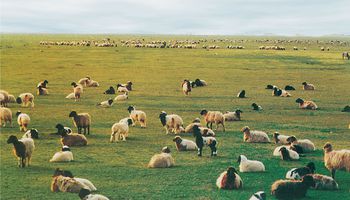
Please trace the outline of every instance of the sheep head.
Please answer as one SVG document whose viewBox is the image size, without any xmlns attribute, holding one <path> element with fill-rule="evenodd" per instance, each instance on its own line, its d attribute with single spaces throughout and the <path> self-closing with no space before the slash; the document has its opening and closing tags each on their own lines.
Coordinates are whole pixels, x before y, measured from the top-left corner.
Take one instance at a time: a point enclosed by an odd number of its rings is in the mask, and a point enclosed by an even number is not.
<svg viewBox="0 0 350 200">
<path fill-rule="evenodd" d="M 10 136 L 9 137 L 7 141 L 7 144 L 18 142 L 18 140 L 16 136 L 12 135 Z"/>
<path fill-rule="evenodd" d="M 86 196 L 91 194 L 90 190 L 83 188 L 79 191 L 79 195 L 80 199 L 85 199 Z"/>
<path fill-rule="evenodd" d="M 200 113 L 200 115 L 205 116 L 208 112 L 208 111 L 204 109 L 204 111 L 203 109 Z"/>
<path fill-rule="evenodd" d="M 71 114 L 70 112 L 69 117 L 76 117 L 78 115 L 76 111 L 71 111 Z"/>
<path fill-rule="evenodd" d="M 166 119 L 167 113 L 163 111 L 162 111 L 159 116 L 161 122 L 164 127 L 166 124 Z"/>
<path fill-rule="evenodd" d="M 292 143 L 297 141 L 297 138 L 295 136 L 291 136 L 287 138 L 287 142 L 290 144 L 292 144 Z"/>
<path fill-rule="evenodd" d="M 303 102 L 304 104 L 304 100 L 300 98 L 298 98 L 297 100 L 296 98 L 296 103 L 302 104 Z"/>
<path fill-rule="evenodd" d="M 274 135 L 273 136 L 273 137 L 276 145 L 279 141 L 278 136 L 281 135 L 277 132 L 276 132 L 272 134 Z"/>
<path fill-rule="evenodd" d="M 17 118 L 22 112 L 18 110 L 16 113 Z"/>
<path fill-rule="evenodd" d="M 326 153 L 329 152 L 331 152 L 333 150 L 332 147 L 331 143 L 327 142 L 324 146 L 323 148 Z"/>
<path fill-rule="evenodd" d="M 161 152 L 164 153 L 170 153 L 171 152 L 169 147 L 165 146 L 166 147 L 163 147 Z"/>
<path fill-rule="evenodd" d="M 179 136 L 175 136 L 175 139 L 174 137 L 173 142 L 177 143 L 181 143 L 182 142 L 182 138 Z"/>
<path fill-rule="evenodd" d="M 22 103 L 22 98 L 18 97 L 17 96 L 16 101 L 19 105 L 20 104 Z"/>
<path fill-rule="evenodd" d="M 135 110 L 135 107 L 133 106 L 129 106 L 127 109 L 130 114 L 133 110 Z"/>
<path fill-rule="evenodd" d="M 70 151 L 70 150 L 69 146 L 64 145 L 61 150 L 62 151 Z"/>
</svg>

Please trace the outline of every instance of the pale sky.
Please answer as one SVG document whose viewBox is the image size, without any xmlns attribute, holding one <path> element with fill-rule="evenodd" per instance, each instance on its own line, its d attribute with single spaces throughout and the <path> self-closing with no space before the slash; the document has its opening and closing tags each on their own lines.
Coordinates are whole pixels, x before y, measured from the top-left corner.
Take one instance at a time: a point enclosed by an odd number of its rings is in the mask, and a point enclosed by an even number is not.
<svg viewBox="0 0 350 200">
<path fill-rule="evenodd" d="M 302 35 L 317 36 L 333 34 L 343 34 L 350 35 L 350 0 L 1 0 L 1 33 L 85 33 L 148 34 L 182 34 L 205 35 L 259 35 L 264 34 L 287 35 Z"/>
</svg>

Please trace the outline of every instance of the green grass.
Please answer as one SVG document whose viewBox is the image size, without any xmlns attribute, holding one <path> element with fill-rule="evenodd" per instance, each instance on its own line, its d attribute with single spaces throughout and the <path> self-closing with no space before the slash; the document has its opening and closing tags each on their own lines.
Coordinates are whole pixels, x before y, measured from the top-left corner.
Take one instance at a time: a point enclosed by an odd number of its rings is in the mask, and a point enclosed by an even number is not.
<svg viewBox="0 0 350 200">
<path fill-rule="evenodd" d="M 1 89 L 5 89 L 16 96 L 23 92 L 35 92 L 36 83 L 45 79 L 49 80 L 49 96 L 36 96 L 34 109 L 22 108 L 17 104 L 10 104 L 11 111 L 21 110 L 29 114 L 32 120 L 30 126 L 39 130 L 42 137 L 37 142 L 31 166 L 23 169 L 16 167 L 16 160 L 12 153 L 12 146 L 5 143 L 11 134 L 21 137 L 18 126 L 2 128 L 0 136 L 1 154 L 1 178 L 0 189 L 1 199 L 77 199 L 78 195 L 69 193 L 51 193 L 50 188 L 51 176 L 55 168 L 60 167 L 72 171 L 75 176 L 90 179 L 98 189 L 98 193 L 103 194 L 113 199 L 247 199 L 255 192 L 263 189 L 271 200 L 269 188 L 275 180 L 283 178 L 288 169 L 305 165 L 309 161 L 315 162 L 318 173 L 329 175 L 323 163 L 322 147 L 327 140 L 333 143 L 335 149 L 350 148 L 349 131 L 350 114 L 339 112 L 344 106 L 349 104 L 350 62 L 341 60 L 341 53 L 350 47 L 333 45 L 330 52 L 321 52 L 317 44 L 308 45 L 308 51 L 261 51 L 256 49 L 263 44 L 252 41 L 243 44 L 245 50 L 161 49 L 140 49 L 120 47 L 114 48 L 48 46 L 39 46 L 39 40 L 62 40 L 101 39 L 105 37 L 101 35 L 1 35 Z M 210 159 L 208 147 L 204 152 L 204 157 L 198 158 L 195 152 L 176 152 L 172 141 L 173 135 L 165 135 L 158 118 L 159 112 L 163 110 L 181 115 L 186 125 L 199 115 L 202 108 L 224 111 L 239 108 L 243 111 L 243 121 L 226 124 L 226 132 L 217 132 L 218 148 L 218 157 Z M 257 130 L 266 130 L 270 135 L 275 131 L 312 140 L 319 149 L 295 162 L 286 162 L 271 156 L 276 144 L 251 144 L 243 143 L 240 128 L 246 125 Z M 87 136 L 90 144 L 86 147 L 71 148 L 75 158 L 73 163 L 49 163 L 48 161 L 61 147 L 58 136 L 52 135 L 56 130 L 54 125 L 61 123 L 72 127 L 72 121 L 67 116 L 71 110 L 90 113 L 92 120 L 91 135 Z M 245 154 L 248 158 L 262 161 L 268 170 L 264 173 L 239 173 L 244 183 L 243 189 L 238 191 L 228 191 L 218 190 L 215 185 L 216 177 L 229 166 L 238 167 L 236 160 L 240 154 Z M 146 112 L 148 117 L 148 129 L 142 129 L 138 126 L 130 129 L 129 139 L 125 142 L 109 143 L 110 129 L 114 122 L 129 115 L 126 109 L 128 105 L 135 105 Z M 128 81 L 133 80 L 135 90 L 130 93 L 129 100 L 124 103 L 117 103 L 110 109 L 95 108 L 95 104 L 110 97 L 102 94 L 109 86 Z M 309 190 L 307 199 L 349 199 L 350 174 L 339 170 L 336 174 L 336 179 L 340 187 L 340 191 L 321 191 Z M 151 156 L 159 151 L 165 145 L 170 146 L 177 166 L 169 169 L 148 169 L 146 166 Z M 89 74 L 95 80 L 99 81 L 101 87 L 86 89 L 80 102 L 64 99 L 66 95 L 72 91 L 70 83 L 77 80 Z M 183 96 L 180 85 L 184 78 L 194 79 L 199 78 L 206 80 L 209 85 L 203 88 L 195 88 L 189 97 Z M 268 84 L 273 84 L 283 87 L 288 84 L 295 86 L 298 90 L 292 92 L 293 97 L 289 98 L 271 97 L 271 91 L 263 89 Z M 300 110 L 295 102 L 298 97 L 314 100 L 321 109 L 317 111 Z M 123 39 L 144 37 L 149 40 L 176 38 L 182 39 L 186 36 L 142 36 L 114 35 L 110 37 L 118 42 Z M 300 90 L 302 81 L 310 82 L 316 85 L 317 90 L 308 92 Z M 252 112 L 250 105 L 254 102 L 262 105 L 264 110 L 260 112 Z M 247 91 L 248 99 L 236 99 L 236 95 L 242 88 Z M 194 139 L 191 135 L 183 135 L 184 138 Z M 292 43 L 284 46 L 302 46 Z"/>
</svg>

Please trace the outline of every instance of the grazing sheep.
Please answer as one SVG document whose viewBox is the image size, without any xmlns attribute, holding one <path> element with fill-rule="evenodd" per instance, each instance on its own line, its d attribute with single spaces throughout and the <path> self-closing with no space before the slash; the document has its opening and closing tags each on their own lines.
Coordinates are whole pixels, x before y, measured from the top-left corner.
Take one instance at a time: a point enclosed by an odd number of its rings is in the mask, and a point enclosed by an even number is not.
<svg viewBox="0 0 350 200">
<path fill-rule="evenodd" d="M 57 169 L 54 172 L 54 173 L 53 177 L 60 176 L 62 176 L 72 178 L 76 181 L 77 181 L 85 187 L 83 188 L 85 188 L 91 191 L 96 191 L 97 189 L 92 182 L 87 179 L 75 177 L 73 175 L 70 171 L 66 170 L 63 170 L 59 168 L 55 168 Z"/>
<path fill-rule="evenodd" d="M 86 76 L 88 77 L 83 78 L 78 81 L 79 84 L 86 87 L 86 86 L 90 84 L 91 80 L 90 77 Z"/>
<path fill-rule="evenodd" d="M 224 112 L 226 113 L 224 114 L 223 115 L 225 119 L 225 121 L 241 121 L 241 113 L 242 113 L 244 112 L 239 109 L 237 109 L 233 112 L 229 112 L 231 111 Z"/>
<path fill-rule="evenodd" d="M 47 84 L 50 83 L 46 80 L 39 82 L 37 86 L 38 89 L 41 85 L 42 88 L 47 88 Z"/>
<path fill-rule="evenodd" d="M 350 150 L 344 150 L 346 149 L 334 151 L 331 144 L 330 143 L 326 143 L 323 148 L 324 148 L 324 162 L 326 167 L 331 173 L 332 178 L 335 179 L 335 174 L 336 170 L 345 170 L 348 172 L 350 172 Z"/>
<path fill-rule="evenodd" d="M 4 107 L 0 107 L 0 126 L 5 127 L 7 122 L 8 123 L 10 124 L 10 127 L 12 127 L 12 111 L 8 108 Z"/>
<path fill-rule="evenodd" d="M 188 151 L 197 150 L 198 148 L 195 142 L 194 142 L 190 140 L 184 139 L 179 136 L 175 136 L 175 139 L 174 137 L 173 142 L 175 142 L 176 149 L 179 151 Z"/>
<path fill-rule="evenodd" d="M 306 83 L 308 82 L 304 82 L 302 83 L 303 87 L 303 90 L 315 90 L 315 86 L 312 84 Z"/>
<path fill-rule="evenodd" d="M 75 99 L 75 95 L 74 92 L 69 94 L 64 98 L 69 99 Z"/>
<path fill-rule="evenodd" d="M 123 84 L 118 83 L 117 86 L 117 92 L 119 92 L 128 93 L 129 91 L 126 87 L 126 86 L 121 85 Z"/>
<path fill-rule="evenodd" d="M 166 134 L 169 134 L 169 131 L 175 133 L 175 134 L 179 134 L 181 132 L 181 128 L 179 128 L 183 126 L 183 121 L 181 117 L 175 114 L 171 114 L 169 115 L 164 111 L 162 111 L 159 116 L 160 121 L 163 126 L 165 129 L 166 130 Z"/>
<path fill-rule="evenodd" d="M 216 129 L 214 130 L 218 130 L 218 125 L 221 124 L 223 128 L 224 133 L 225 131 L 225 126 L 224 124 L 225 120 L 224 116 L 221 112 L 217 111 L 212 111 L 202 110 L 199 114 L 203 116 L 206 123 L 206 125 L 209 129 L 209 122 L 210 124 L 210 129 L 212 129 L 212 124 L 215 123 L 216 125 Z"/>
<path fill-rule="evenodd" d="M 249 200 L 266 200 L 266 195 L 264 191 L 260 191 L 258 192 L 257 192 L 252 195 Z"/>
<path fill-rule="evenodd" d="M 302 177 L 308 174 L 314 174 L 316 169 L 315 166 L 316 165 L 312 162 L 309 162 L 305 167 L 295 168 L 294 168 L 290 170 L 286 173 L 286 179 L 292 179 L 297 180 L 302 179 Z"/>
<path fill-rule="evenodd" d="M 299 108 L 304 109 L 309 109 L 314 110 L 318 109 L 318 106 L 312 101 L 304 101 L 303 99 L 299 98 L 296 101 L 296 103 L 299 103 Z"/>
<path fill-rule="evenodd" d="M 253 130 L 252 132 L 248 126 L 246 126 L 241 129 L 241 130 L 244 134 L 243 140 L 244 142 L 255 143 L 269 143 L 270 141 L 269 137 L 268 136 L 265 132 L 261 131 L 259 131 Z"/>
<path fill-rule="evenodd" d="M 14 146 L 13 152 L 16 157 L 17 159 L 18 157 L 18 166 L 21 167 L 25 167 L 26 159 L 27 158 L 26 153 L 26 147 L 23 142 L 19 141 L 18 140 L 16 136 L 12 135 L 8 138 L 7 143 L 10 144 L 12 143 Z"/>
<path fill-rule="evenodd" d="M 16 113 L 17 119 L 17 123 L 18 123 L 20 127 L 20 131 L 27 131 L 29 123 L 30 123 L 30 119 L 29 115 L 25 114 L 26 113 L 21 113 L 21 111 L 17 111 Z"/>
<path fill-rule="evenodd" d="M 19 105 L 20 103 L 22 107 L 28 107 L 29 105 L 30 104 L 33 109 L 34 105 L 34 98 L 33 94 L 29 93 L 23 93 L 21 94 L 17 97 L 16 101 Z"/>
<path fill-rule="evenodd" d="M 318 190 L 338 190 L 339 188 L 339 187 L 336 181 L 331 177 L 325 175 L 317 174 L 311 174 L 315 182 L 315 186 L 311 188 Z"/>
<path fill-rule="evenodd" d="M 139 124 L 140 122 L 141 128 L 146 128 L 146 113 L 144 111 L 140 110 L 136 110 L 136 107 L 134 106 L 129 106 L 127 109 L 130 115 L 129 114 L 130 118 L 134 121 L 133 122 L 132 126 L 135 126 L 137 121 Z"/>
<path fill-rule="evenodd" d="M 71 147 L 74 146 L 86 146 L 88 142 L 86 137 L 84 135 L 78 134 L 68 134 L 65 132 L 64 132 L 60 134 L 62 138 L 61 139 L 61 144 L 67 146 Z"/>
<path fill-rule="evenodd" d="M 343 52 L 342 55 L 343 61 L 345 59 L 349 60 L 350 58 L 350 56 L 348 52 Z"/>
<path fill-rule="evenodd" d="M 346 106 L 345 106 L 341 112 L 350 112 L 350 106 L 348 105 Z"/>
<path fill-rule="evenodd" d="M 237 162 L 239 163 L 239 171 L 242 172 L 263 172 L 265 171 L 265 167 L 263 163 L 259 161 L 253 160 L 248 160 L 246 156 L 242 155 L 241 154 L 238 158 Z"/>
<path fill-rule="evenodd" d="M 292 86 L 289 85 L 285 86 L 285 90 L 294 90 L 296 89 Z"/>
<path fill-rule="evenodd" d="M 70 112 L 69 117 L 73 117 L 73 122 L 74 126 L 78 128 L 78 132 L 80 135 L 82 131 L 82 127 L 84 130 L 84 136 L 86 133 L 86 128 L 87 130 L 87 134 L 90 134 L 91 116 L 87 113 L 79 113 L 78 115 L 76 111 L 71 111 L 71 114 Z"/>
<path fill-rule="evenodd" d="M 185 79 L 182 84 L 182 86 L 181 84 L 184 95 L 188 96 L 191 91 L 191 84 L 189 80 Z"/>
<path fill-rule="evenodd" d="M 287 97 L 291 97 L 292 95 L 288 92 L 285 90 L 280 89 L 276 87 L 273 89 L 272 96 L 274 96 Z"/>
<path fill-rule="evenodd" d="M 61 151 L 55 153 L 51 159 L 50 158 L 50 162 L 69 162 L 74 160 L 73 155 L 73 154 L 70 150 L 69 146 L 63 146 L 61 150 Z"/>
<path fill-rule="evenodd" d="M 240 189 L 243 187 L 243 183 L 235 168 L 231 167 L 230 166 L 227 170 L 221 173 L 216 182 L 217 187 L 220 189 L 232 190 L 235 189 Z"/>
<path fill-rule="evenodd" d="M 73 133 L 71 129 L 71 128 L 63 126 L 62 124 L 58 124 L 54 127 L 57 128 L 57 134 L 60 135 L 62 135 L 60 134 L 64 132 L 68 134 L 69 134 Z"/>
<path fill-rule="evenodd" d="M 264 109 L 259 105 L 255 103 L 254 103 L 251 105 L 253 109 L 254 110 L 259 111 Z"/>
<path fill-rule="evenodd" d="M 279 132 L 275 132 L 273 135 L 273 137 L 276 145 L 277 144 L 283 144 L 285 145 L 290 143 L 286 140 L 291 136 L 283 135 L 282 136 Z"/>
<path fill-rule="evenodd" d="M 110 137 L 110 142 L 115 142 L 120 140 L 126 141 L 127 136 L 128 138 L 129 124 L 130 126 L 133 122 L 131 118 L 124 118 L 126 119 L 122 119 L 120 122 L 113 124 L 112 128 L 111 139 Z"/>
<path fill-rule="evenodd" d="M 40 86 L 36 89 L 39 89 L 37 91 L 37 95 L 48 95 L 49 93 L 48 94 L 48 89 L 44 88 L 41 86 Z"/>
<path fill-rule="evenodd" d="M 6 107 L 8 106 L 9 100 L 9 94 L 8 92 L 4 90 L 0 90 L 0 97 L 1 95 L 0 101 L 0 105 Z"/>
<path fill-rule="evenodd" d="M 295 136 L 291 136 L 287 138 L 287 142 L 292 145 L 297 145 L 301 146 L 301 147 L 303 151 L 303 153 L 305 153 L 312 152 L 316 150 L 315 145 L 309 140 L 308 139 L 298 140 L 297 139 Z"/>
<path fill-rule="evenodd" d="M 75 100 L 76 102 L 79 98 L 80 100 L 81 95 L 83 92 L 83 86 L 81 84 L 77 84 L 74 82 L 71 83 L 71 84 L 73 87 L 73 92 L 74 94 Z"/>
<path fill-rule="evenodd" d="M 290 161 L 295 160 L 299 160 L 299 154 L 296 152 L 292 150 L 287 149 L 286 147 L 281 147 L 279 151 L 280 153 L 280 155 L 282 160 Z"/>
<path fill-rule="evenodd" d="M 39 139 L 39 133 L 37 129 L 33 129 L 29 130 L 25 133 L 24 134 L 22 137 L 22 138 L 26 138 Z"/>
<path fill-rule="evenodd" d="M 245 90 L 241 90 L 237 95 L 238 98 L 246 98 L 246 95 L 245 97 L 246 93 Z"/>
<path fill-rule="evenodd" d="M 273 183 L 271 187 L 271 194 L 275 196 L 278 199 L 293 199 L 305 197 L 308 188 L 315 186 L 315 183 L 312 176 L 308 175 L 305 175 L 301 181 L 297 180 L 278 180 Z"/>
<path fill-rule="evenodd" d="M 117 101 L 124 101 L 128 99 L 128 94 L 126 91 L 125 93 L 120 95 L 116 96 L 114 100 Z"/>
<path fill-rule="evenodd" d="M 113 104 L 113 99 L 109 99 L 109 100 L 101 102 L 96 105 L 97 106 L 105 108 L 110 108 Z"/>
<path fill-rule="evenodd" d="M 98 194 L 91 194 L 90 190 L 82 188 L 79 193 L 79 196 L 81 200 L 109 200 L 108 198 L 102 195 Z"/>
<path fill-rule="evenodd" d="M 84 189 L 89 189 L 84 185 L 82 184 L 73 178 L 67 177 L 60 175 L 58 176 L 53 177 L 51 184 L 51 191 L 54 192 L 64 192 L 79 193 L 81 189 L 86 188 Z"/>
<path fill-rule="evenodd" d="M 115 94 L 115 90 L 111 85 L 110 88 L 106 90 L 103 94 Z"/>
<path fill-rule="evenodd" d="M 196 139 L 196 144 L 198 148 L 198 156 L 202 156 L 202 150 L 204 145 L 209 146 L 211 150 L 211 156 L 217 156 L 217 147 L 216 149 L 217 142 L 215 138 L 213 137 L 203 137 L 198 126 L 195 125 L 193 128 L 193 135 Z"/>
<path fill-rule="evenodd" d="M 156 154 L 153 156 L 152 157 L 148 165 L 149 168 L 167 168 L 171 167 L 175 165 L 175 162 L 170 153 L 170 149 L 167 147 L 163 147 L 162 151 L 160 154 Z"/>
</svg>

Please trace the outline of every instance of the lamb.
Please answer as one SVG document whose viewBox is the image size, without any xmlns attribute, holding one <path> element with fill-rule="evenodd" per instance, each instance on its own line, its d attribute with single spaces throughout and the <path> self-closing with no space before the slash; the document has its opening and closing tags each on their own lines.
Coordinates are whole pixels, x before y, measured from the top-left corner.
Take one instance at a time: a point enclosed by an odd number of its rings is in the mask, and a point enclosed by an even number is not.
<svg viewBox="0 0 350 200">
<path fill-rule="evenodd" d="M 73 154 L 70 150 L 69 146 L 63 146 L 61 150 L 61 151 L 55 153 L 51 159 L 50 158 L 50 162 L 69 162 L 74 160 L 73 155 Z"/>
<path fill-rule="evenodd" d="M 69 99 L 75 99 L 75 95 L 74 92 L 69 94 L 64 98 Z"/>
<path fill-rule="evenodd" d="M 299 108 L 304 109 L 309 109 L 314 110 L 318 109 L 318 106 L 312 101 L 304 101 L 303 99 L 299 98 L 296 101 L 296 103 L 299 103 Z"/>
<path fill-rule="evenodd" d="M 12 127 L 12 111 L 8 108 L 4 107 L 0 107 L 0 126 L 5 127 L 7 122 L 8 123 L 10 124 L 10 127 Z"/>
<path fill-rule="evenodd" d="M 173 142 L 175 142 L 176 149 L 179 151 L 190 151 L 197 150 L 198 148 L 195 142 L 194 142 L 190 140 L 184 139 L 179 136 L 175 136 L 175 139 L 174 137 Z"/>
<path fill-rule="evenodd" d="M 57 134 L 60 135 L 62 135 L 60 134 L 64 132 L 68 134 L 69 134 L 73 133 L 71 128 L 63 126 L 62 124 L 58 124 L 54 127 L 57 128 Z"/>
<path fill-rule="evenodd" d="M 253 110 L 258 111 L 263 110 L 263 108 L 259 105 L 255 103 L 254 103 L 250 106 L 252 106 Z"/>
<path fill-rule="evenodd" d="M 115 94 L 115 90 L 111 85 L 110 88 L 106 90 L 103 94 Z"/>
<path fill-rule="evenodd" d="M 167 147 L 163 147 L 162 151 L 160 154 L 156 154 L 153 156 L 152 157 L 148 165 L 149 168 L 166 168 L 173 167 L 175 164 L 175 162 L 173 158 L 170 153 L 171 152 L 169 148 Z"/>
<path fill-rule="evenodd" d="M 21 94 L 17 97 L 16 101 L 19 105 L 20 103 L 22 107 L 28 107 L 29 105 L 30 104 L 33 109 L 34 105 L 34 98 L 33 94 L 29 93 L 23 93 Z"/>
<path fill-rule="evenodd" d="M 193 135 L 196 139 L 196 144 L 198 148 L 198 156 L 202 156 L 202 150 L 204 145 L 209 146 L 211 150 L 211 156 L 217 156 L 217 147 L 216 149 L 217 142 L 215 138 L 213 137 L 203 137 L 198 126 L 195 125 L 193 128 Z"/>
<path fill-rule="evenodd" d="M 230 167 L 227 169 L 228 170 L 221 173 L 216 182 L 217 187 L 220 189 L 232 190 L 235 189 L 240 189 L 243 187 L 243 183 L 235 168 L 231 167 Z"/>
<path fill-rule="evenodd" d="M 0 90 L 0 97 L 1 95 L 0 101 L 0 105 L 6 107 L 8 106 L 9 100 L 9 94 L 8 92 L 4 90 Z"/>
<path fill-rule="evenodd" d="M 281 147 L 279 151 L 280 151 L 281 159 L 283 160 L 290 161 L 295 160 L 299 160 L 299 154 L 296 152 L 292 150 L 290 150 L 285 147 Z"/>
<path fill-rule="evenodd" d="M 305 153 L 312 152 L 316 150 L 315 145 L 309 140 L 308 139 L 298 140 L 297 139 L 295 136 L 291 136 L 287 138 L 287 142 L 292 145 L 299 145 L 302 149 L 303 153 Z"/>
<path fill-rule="evenodd" d="M 223 115 L 225 119 L 225 121 L 241 121 L 241 113 L 243 113 L 240 109 L 236 109 L 234 112 L 230 112 L 228 111 L 224 114 Z"/>
<path fill-rule="evenodd" d="M 135 126 L 137 121 L 139 124 L 140 122 L 141 128 L 146 128 L 146 113 L 144 111 L 140 110 L 136 110 L 136 107 L 134 106 L 129 106 L 127 109 L 130 115 L 129 114 L 130 118 L 134 121 L 133 122 L 132 126 Z"/>
<path fill-rule="evenodd" d="M 105 108 L 110 108 L 113 104 L 113 99 L 109 99 L 109 100 L 98 103 L 96 106 L 99 106 Z"/>
<path fill-rule="evenodd" d="M 83 86 L 81 84 L 77 84 L 74 82 L 71 83 L 71 84 L 73 87 L 73 92 L 74 94 L 75 100 L 76 102 L 79 98 L 80 100 L 81 95 L 83 92 Z"/>
<path fill-rule="evenodd" d="M 126 92 L 123 94 L 119 95 L 115 97 L 114 101 L 124 101 L 128 99 L 128 93 Z"/>
<path fill-rule="evenodd" d="M 286 85 L 285 88 L 285 90 L 295 90 L 295 88 L 294 87 L 290 85 Z"/>
<path fill-rule="evenodd" d="M 308 175 L 305 175 L 301 181 L 297 180 L 278 180 L 273 183 L 271 187 L 271 194 L 275 196 L 278 199 L 293 199 L 305 197 L 308 188 L 315 186 L 315 183 L 312 176 Z"/>
<path fill-rule="evenodd" d="M 37 129 L 33 129 L 29 130 L 25 133 L 24 134 L 22 137 L 22 138 L 26 138 L 39 139 L 39 133 Z"/>
<path fill-rule="evenodd" d="M 252 195 L 249 200 L 266 200 L 266 195 L 264 191 L 260 191 L 258 192 L 257 192 Z"/>
<path fill-rule="evenodd" d="M 339 188 L 339 187 L 336 181 L 332 178 L 331 177 L 319 174 L 311 174 L 315 182 L 315 186 L 311 188 L 318 190 L 338 190 Z"/>
<path fill-rule="evenodd" d="M 71 178 L 80 183 L 84 188 L 89 190 L 92 191 L 96 191 L 97 189 L 92 182 L 87 179 L 75 177 L 73 175 L 70 171 L 66 170 L 63 170 L 57 167 L 54 173 L 53 177 L 62 176 L 66 177 Z"/>
<path fill-rule="evenodd" d="M 86 146 L 88 142 L 86 137 L 84 135 L 78 134 L 68 134 L 65 132 L 64 132 L 60 134 L 62 138 L 61 139 L 61 144 L 67 146 L 71 147 L 72 146 Z"/>
<path fill-rule="evenodd" d="M 82 131 L 82 127 L 84 130 L 84 136 L 86 133 L 86 128 L 87 130 L 87 134 L 90 134 L 91 116 L 87 113 L 79 113 L 78 115 L 76 111 L 71 111 L 71 114 L 70 112 L 69 117 L 73 117 L 73 122 L 74 126 L 78 128 L 78 132 L 80 135 Z"/>
<path fill-rule="evenodd" d="M 315 90 L 315 86 L 312 84 L 306 83 L 308 82 L 304 82 L 302 83 L 303 87 L 303 90 Z"/>
<path fill-rule="evenodd" d="M 37 86 L 38 89 L 41 85 L 42 88 L 47 88 L 47 84 L 50 83 L 46 80 L 39 82 Z"/>
<path fill-rule="evenodd" d="M 29 115 L 26 114 L 21 112 L 22 111 L 17 111 L 16 113 L 17 119 L 17 123 L 18 123 L 20 127 L 20 131 L 27 131 L 29 123 L 30 123 L 30 119 Z"/>
<path fill-rule="evenodd" d="M 206 123 L 206 125 L 209 129 L 209 122 L 210 124 L 210 129 L 212 129 L 212 124 L 215 123 L 216 125 L 216 129 L 214 130 L 218 130 L 218 125 L 221 124 L 223 128 L 224 133 L 225 131 L 225 126 L 224 124 L 225 120 L 224 116 L 221 112 L 217 111 L 212 111 L 202 110 L 199 114 L 203 116 Z"/>
<path fill-rule="evenodd" d="M 283 135 L 282 136 L 279 132 L 275 132 L 273 135 L 273 137 L 276 145 L 277 144 L 281 144 L 286 145 L 290 143 L 286 140 L 291 136 Z"/>
<path fill-rule="evenodd" d="M 81 200 L 109 200 L 108 198 L 102 195 L 98 194 L 91 194 L 90 190 L 82 188 L 79 193 L 79 196 Z"/>
<path fill-rule="evenodd" d="M 12 143 L 14 146 L 13 152 L 14 154 L 18 159 L 18 166 L 21 167 L 25 167 L 27 155 L 26 154 L 26 147 L 23 142 L 19 141 L 18 140 L 16 136 L 12 135 L 8 138 L 7 143 L 10 144 Z"/>
<path fill-rule="evenodd" d="M 287 97 L 291 97 L 292 95 L 288 92 L 285 90 L 280 89 L 276 87 L 273 89 L 272 96 L 274 96 Z"/>
<path fill-rule="evenodd" d="M 67 177 L 65 177 L 61 175 L 53 177 L 51 184 L 51 191 L 54 192 L 66 192 L 77 193 L 82 189 L 84 188 L 87 189 L 85 185 L 82 184 L 73 178 Z"/>
<path fill-rule="evenodd" d="M 324 148 L 324 162 L 326 167 L 331 173 L 332 178 L 335 179 L 335 174 L 336 170 L 345 170 L 348 172 L 350 172 L 350 150 L 344 150 L 346 149 L 334 151 L 331 144 L 330 143 L 326 143 L 323 148 Z"/>
<path fill-rule="evenodd" d="M 117 91 L 119 92 L 128 93 L 129 91 L 126 87 L 119 83 L 117 85 Z"/>
<path fill-rule="evenodd" d="M 185 79 L 182 84 L 182 86 L 181 84 L 184 95 L 188 96 L 191 91 L 191 84 L 189 80 Z"/>
<path fill-rule="evenodd" d="M 159 116 L 160 121 L 163 126 L 165 129 L 166 130 L 166 134 L 169 134 L 169 131 L 175 133 L 175 134 L 179 134 L 181 131 L 181 127 L 183 126 L 183 122 L 182 118 L 178 115 L 174 114 L 169 115 L 164 111 L 162 111 Z"/>
<path fill-rule="evenodd" d="M 316 169 L 315 166 L 316 165 L 312 162 L 309 162 L 305 167 L 295 168 L 294 168 L 290 170 L 286 173 L 286 179 L 290 179 L 297 180 L 302 179 L 302 177 L 308 174 L 314 174 Z"/>
<path fill-rule="evenodd" d="M 241 129 L 241 130 L 244 134 L 243 140 L 245 141 L 243 142 L 256 143 L 270 143 L 270 140 L 268 136 L 265 132 L 261 131 L 259 131 L 253 130 L 252 132 L 248 126 L 246 126 Z"/>
<path fill-rule="evenodd" d="M 245 97 L 246 93 L 245 90 L 241 90 L 237 95 L 238 98 L 246 98 L 246 95 Z"/>
<path fill-rule="evenodd" d="M 265 171 L 265 167 L 263 163 L 259 161 L 253 160 L 248 160 L 246 156 L 242 155 L 241 154 L 238 158 L 237 162 L 239 163 L 239 171 L 242 172 L 263 172 Z"/>
<path fill-rule="evenodd" d="M 39 89 L 37 91 L 37 95 L 48 95 L 48 89 L 44 88 L 41 86 L 40 86 L 36 89 Z"/>
<path fill-rule="evenodd" d="M 119 141 L 119 139 L 126 141 L 126 139 L 128 136 L 129 129 L 129 125 L 131 125 L 133 123 L 131 118 L 124 118 L 126 119 L 122 119 L 120 122 L 113 124 L 112 128 L 111 139 L 110 137 L 110 142 L 114 142 Z"/>
</svg>

